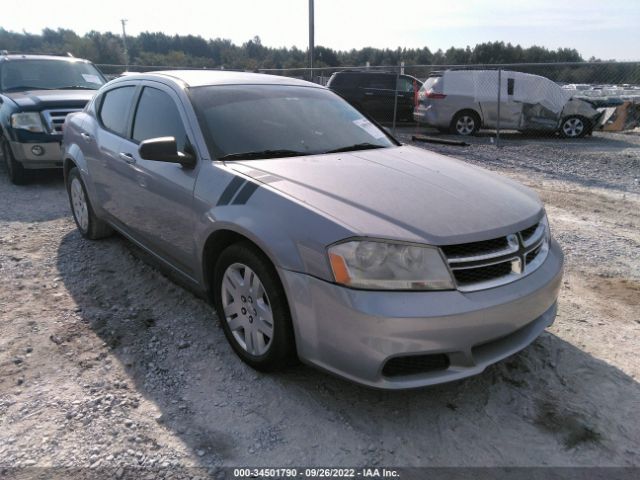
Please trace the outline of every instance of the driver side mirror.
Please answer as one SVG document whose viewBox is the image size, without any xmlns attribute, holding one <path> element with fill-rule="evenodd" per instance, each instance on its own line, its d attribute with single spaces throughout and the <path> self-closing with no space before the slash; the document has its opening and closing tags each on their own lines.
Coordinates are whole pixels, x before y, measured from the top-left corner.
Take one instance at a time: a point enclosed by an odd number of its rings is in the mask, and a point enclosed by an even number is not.
<svg viewBox="0 0 640 480">
<path fill-rule="evenodd" d="M 194 155 L 178 152 L 176 139 L 173 137 L 159 137 L 157 138 L 147 139 L 140 143 L 139 148 L 139 154 L 141 158 L 146 160 L 180 164 L 184 167 L 192 168 L 197 163 Z"/>
</svg>

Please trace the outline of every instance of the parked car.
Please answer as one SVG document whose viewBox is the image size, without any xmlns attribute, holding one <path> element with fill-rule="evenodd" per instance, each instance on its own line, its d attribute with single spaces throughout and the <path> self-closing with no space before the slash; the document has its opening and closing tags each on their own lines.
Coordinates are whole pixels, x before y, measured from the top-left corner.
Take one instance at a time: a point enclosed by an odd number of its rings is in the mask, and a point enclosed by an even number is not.
<svg viewBox="0 0 640 480">
<path fill-rule="evenodd" d="M 575 138 L 590 134 L 597 125 L 602 115 L 591 103 L 573 97 L 573 93 L 544 77 L 511 71 L 502 71 L 501 76 L 500 108 L 498 110 L 498 72 L 491 70 L 467 70 L 454 71 L 450 70 L 428 77 L 418 94 L 418 99 L 413 118 L 419 123 L 438 128 L 441 132 L 448 132 L 460 135 L 474 135 L 482 128 L 497 128 L 499 110 L 500 128 L 524 131 L 537 131 L 558 132 L 562 137 Z"/>
<path fill-rule="evenodd" d="M 122 77 L 103 87 L 83 112 L 68 115 L 64 131 L 64 171 L 73 215 L 80 233 L 88 239 L 100 239 L 116 230 L 156 258 L 195 291 L 211 300 L 228 341 L 241 359 L 258 370 L 274 370 L 296 358 L 340 376 L 369 386 L 393 389 L 423 386 L 470 376 L 529 345 L 554 319 L 563 265 L 562 250 L 551 237 L 545 210 L 536 194 L 513 181 L 457 160 L 415 147 L 401 145 L 336 94 L 323 87 L 293 78 L 222 71 L 169 71 Z"/>
<path fill-rule="evenodd" d="M 0 54 L 0 146 L 10 179 L 14 184 L 23 184 L 26 179 L 26 170 L 37 169 L 62 168 L 62 162 L 62 127 L 67 114 L 81 110 L 98 89 L 105 83 L 105 79 L 97 68 L 88 61 L 71 57 L 35 55 L 18 55 Z"/>
<path fill-rule="evenodd" d="M 397 79 L 397 113 L 396 119 L 402 121 L 413 121 L 413 111 L 417 93 L 423 84 L 417 79 L 408 75 L 398 75 L 392 72 L 366 71 L 341 71 L 333 74 L 327 83 L 327 87 L 339 94 L 354 106 L 374 119 L 381 122 L 387 122 L 393 120 L 396 91 L 395 85 Z"/>
</svg>

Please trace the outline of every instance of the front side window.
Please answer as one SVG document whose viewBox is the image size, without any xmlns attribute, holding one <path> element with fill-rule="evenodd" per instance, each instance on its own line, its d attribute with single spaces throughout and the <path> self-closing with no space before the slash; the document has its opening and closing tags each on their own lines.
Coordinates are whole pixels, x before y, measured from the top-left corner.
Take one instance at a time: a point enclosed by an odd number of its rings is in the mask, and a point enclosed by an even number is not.
<svg viewBox="0 0 640 480">
<path fill-rule="evenodd" d="M 183 151 L 186 143 L 186 133 L 185 128 L 174 100 L 166 93 L 155 88 L 145 87 L 142 92 L 135 116 L 132 137 L 137 142 L 141 142 L 147 139 L 170 136 L 175 138 L 178 146 L 178 151 Z"/>
<path fill-rule="evenodd" d="M 105 80 L 101 73 L 91 64 L 83 62 L 64 60 L 36 59 L 32 60 L 9 60 L 4 62 L 0 71 L 0 92 L 45 89 L 79 89 L 96 90 L 104 84 Z"/>
<path fill-rule="evenodd" d="M 340 150 L 390 147 L 396 145 L 386 134 L 343 99 L 329 90 L 319 88 L 278 85 L 222 85 L 191 88 L 189 93 L 210 151 L 218 158 L 245 152 L 266 152 L 262 155 L 248 156 L 244 158 L 269 158 L 270 152 L 275 156 L 284 151 L 290 155 L 307 155 L 324 153 Z"/>
<path fill-rule="evenodd" d="M 127 120 L 135 90 L 135 86 L 126 86 L 110 90 L 104 93 L 99 116 L 102 123 L 106 128 L 120 135 L 125 135 Z"/>
</svg>

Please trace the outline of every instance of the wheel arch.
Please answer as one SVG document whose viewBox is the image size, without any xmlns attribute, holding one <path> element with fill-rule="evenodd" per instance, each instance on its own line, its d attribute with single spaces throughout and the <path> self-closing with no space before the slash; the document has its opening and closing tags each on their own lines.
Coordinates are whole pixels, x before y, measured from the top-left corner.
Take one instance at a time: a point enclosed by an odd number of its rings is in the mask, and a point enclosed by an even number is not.
<svg viewBox="0 0 640 480">
<path fill-rule="evenodd" d="M 284 283 L 278 271 L 277 264 L 272 253 L 258 240 L 248 232 L 243 231 L 233 226 L 225 225 L 209 234 L 202 249 L 201 260 L 202 277 L 206 293 L 209 300 L 213 302 L 213 297 L 214 293 L 212 288 L 215 265 L 220 255 L 224 249 L 236 243 L 245 242 L 249 244 L 257 251 L 263 255 L 269 262 L 283 285 Z"/>
<path fill-rule="evenodd" d="M 452 115 L 451 120 L 451 124 L 453 124 L 454 119 L 459 115 L 463 114 L 464 113 L 469 113 L 473 115 L 478 119 L 479 123 L 478 129 L 483 127 L 483 117 L 480 111 L 470 107 L 466 107 L 457 111 Z"/>
</svg>

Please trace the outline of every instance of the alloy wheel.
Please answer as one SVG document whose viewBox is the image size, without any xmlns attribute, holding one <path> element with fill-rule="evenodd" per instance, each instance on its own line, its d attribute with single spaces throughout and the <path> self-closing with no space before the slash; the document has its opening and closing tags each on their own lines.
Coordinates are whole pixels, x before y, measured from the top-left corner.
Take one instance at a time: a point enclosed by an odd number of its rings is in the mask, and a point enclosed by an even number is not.
<svg viewBox="0 0 640 480">
<path fill-rule="evenodd" d="M 571 138 L 579 137 L 583 133 L 584 129 L 584 123 L 579 117 L 573 117 L 566 120 L 563 124 L 562 130 L 565 136 Z"/>
<path fill-rule="evenodd" d="M 256 273 L 249 267 L 241 263 L 233 263 L 224 272 L 221 289 L 225 320 L 234 338 L 243 350 L 254 356 L 261 356 L 267 353 L 272 343 L 274 331 L 273 324 L 273 314 L 270 301 L 262 282 Z"/>
<path fill-rule="evenodd" d="M 473 133 L 475 129 L 475 119 L 469 115 L 461 115 L 457 121 L 455 127 L 458 134 L 463 135 L 469 135 Z"/>
</svg>

